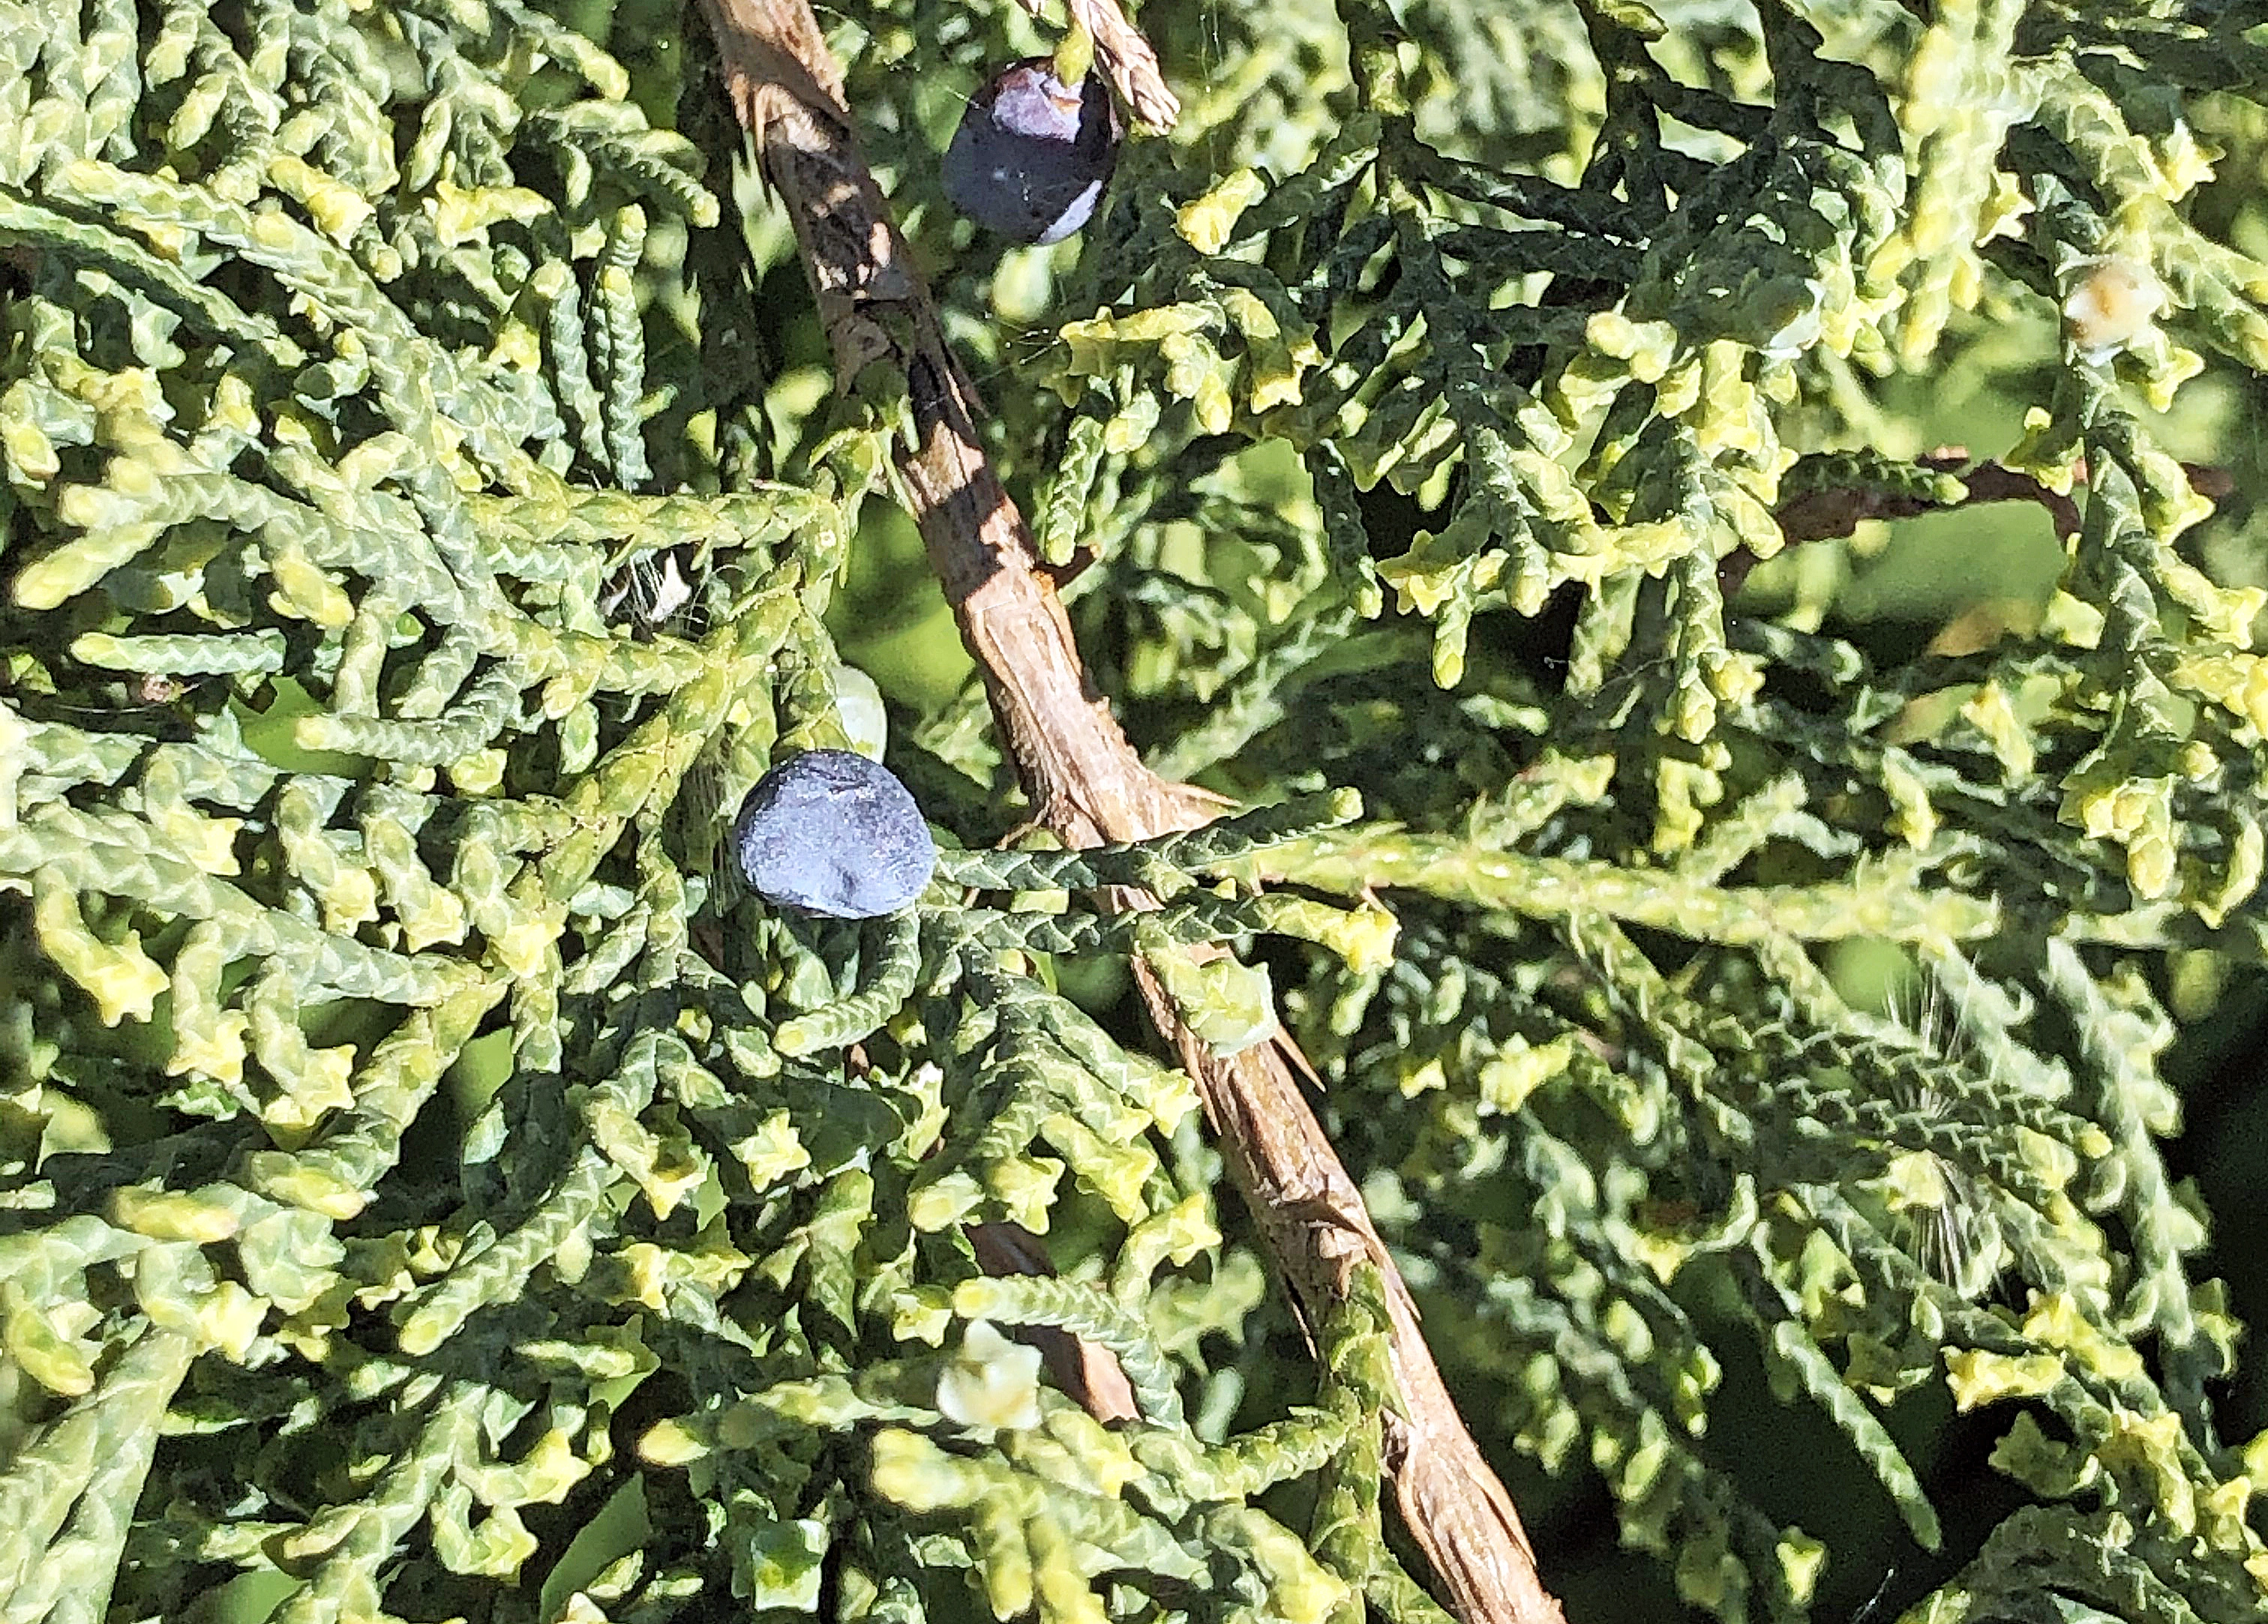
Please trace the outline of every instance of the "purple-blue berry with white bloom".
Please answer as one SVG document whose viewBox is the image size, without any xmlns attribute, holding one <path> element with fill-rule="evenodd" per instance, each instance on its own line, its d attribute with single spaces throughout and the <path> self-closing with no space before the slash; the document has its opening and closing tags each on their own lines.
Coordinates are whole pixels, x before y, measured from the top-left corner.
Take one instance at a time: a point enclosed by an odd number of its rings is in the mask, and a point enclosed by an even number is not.
<svg viewBox="0 0 2268 1624">
<path fill-rule="evenodd" d="M 734 824 L 733 849 L 741 874 L 754 891 L 775 904 L 835 919 L 871 919 L 909 907 L 927 885 L 938 860 L 935 841 L 911 794 L 885 767 L 852 751 L 821 749 L 802 753 L 770 768 L 751 790 Z"/>
<path fill-rule="evenodd" d="M 1064 85 L 1049 57 L 1034 57 L 1008 66 L 971 100 L 944 157 L 941 175 L 945 195 L 959 211 L 981 225 L 1024 244 L 1052 245 L 1080 229 L 1092 217 L 1113 170 L 1123 128 L 1101 75 L 1089 71 L 1077 87 Z"/>
</svg>

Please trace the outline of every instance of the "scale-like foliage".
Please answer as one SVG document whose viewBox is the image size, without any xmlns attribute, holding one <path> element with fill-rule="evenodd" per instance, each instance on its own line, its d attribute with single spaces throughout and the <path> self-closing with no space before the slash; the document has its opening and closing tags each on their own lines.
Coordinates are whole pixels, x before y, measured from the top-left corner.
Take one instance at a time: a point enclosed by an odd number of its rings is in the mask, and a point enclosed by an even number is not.
<svg viewBox="0 0 2268 1624">
<path fill-rule="evenodd" d="M 1071 587 L 1083 650 L 1153 763 L 1260 805 L 1203 832 L 1096 852 L 950 849 L 917 910 L 859 925 L 783 917 L 719 868 L 731 809 L 782 753 L 872 732 L 828 611 L 890 532 L 871 520 L 891 431 L 795 370 L 817 347 L 777 219 L 740 223 L 697 8 L 567 15 L 515 0 L 0 1 L 0 930 L 1 1613 L 10 1620 L 667 1620 L 748 1607 L 862 1620 L 1437 1617 L 1381 1530 L 1381 1415 L 1397 1402 L 1375 1277 L 1306 1343 L 1285 1334 L 1182 1075 L 1145 1054 L 1113 970 L 1137 958 L 1215 1047 L 1272 1040 L 1280 1007 L 1484 1445 L 1604 1483 L 1624 1539 L 1721 1619 L 1793 1619 L 1891 1584 L 1914 1620 L 2257 1617 L 2268 1559 L 2247 1510 L 2268 1459 L 2215 1428 L 2236 1327 L 2191 1265 L 2205 1228 L 2165 1166 L 2168 965 L 2261 955 L 2262 595 L 2171 445 L 2201 371 L 2259 398 L 2268 330 L 2257 199 L 2203 205 L 2220 155 L 2268 150 L 2259 5 L 1807 4 L 1200 4 L 1145 18 L 1186 97 L 1180 131 L 1130 145 L 1105 212 L 1052 259 L 969 239 L 940 210 L 932 158 L 983 66 L 1048 43 L 1020 11 L 920 0 L 830 11 L 859 116 L 995 408 L 985 432 Z M 2053 591 L 1913 652 L 1848 619 L 1859 519 L 1938 506 L 1975 526 L 1980 571 L 2013 535 L 1975 504 L 2018 483 L 2060 525 Z M 1729 1391 L 1751 1370 L 1932 1557 L 1828 1548 L 1727 1433 Z M 947 837 L 979 847 L 1020 816 L 974 688 L 890 753 Z M 1999 463 L 1923 462 L 1904 385 L 1986 374 L 2011 414 Z M 1001 1328 L 1071 1333 L 1123 1371 L 1139 1417 L 1106 1429 Z M 1948 1410 L 1991 1412 L 2002 1495 L 1984 1507 L 1936 1459 Z M 1932 989 L 1929 1020 L 1859 996 L 1848 949 L 1888 944 Z M 1061 1275 L 985 1271 L 1012 1224 L 1044 1238 Z"/>
</svg>

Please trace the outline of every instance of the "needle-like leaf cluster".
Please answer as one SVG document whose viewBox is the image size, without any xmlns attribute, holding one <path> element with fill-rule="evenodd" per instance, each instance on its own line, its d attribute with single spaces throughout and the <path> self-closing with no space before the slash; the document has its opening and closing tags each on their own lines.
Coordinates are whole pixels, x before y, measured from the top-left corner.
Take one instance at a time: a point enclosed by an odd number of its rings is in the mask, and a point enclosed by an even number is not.
<svg viewBox="0 0 2268 1624">
<path fill-rule="evenodd" d="M 1205 4 L 1147 20 L 1188 95 L 1180 134 L 1137 143 L 1038 322 L 1035 255 L 956 241 L 924 164 L 954 114 L 945 81 L 1043 44 L 1020 13 L 929 1 L 831 12 L 860 119 L 996 408 L 984 430 L 1071 588 L 1082 649 L 1153 763 L 1256 808 L 1167 840 L 1077 853 L 986 844 L 1021 816 L 974 693 L 890 750 L 951 848 L 917 908 L 857 924 L 771 911 L 721 862 L 732 811 L 772 761 L 861 731 L 829 609 L 869 550 L 892 427 L 795 380 L 815 342 L 777 219 L 741 227 L 698 8 L 570 18 L 519 0 L 0 3 L 0 1613 L 9 1619 L 657 1620 L 748 1609 L 898 1621 L 1437 1618 L 1381 1520 L 1381 1422 L 1398 1403 L 1375 1270 L 1330 1321 L 1289 1332 L 1181 1072 L 1152 1057 L 1119 973 L 1134 960 L 1216 1049 L 1294 1039 L 1484 1446 L 1604 1484 L 1624 1539 L 1719 1618 L 1785 1620 L 1872 1590 L 1726 1446 L 1727 1370 L 1756 1370 L 1942 1565 L 1905 1585 L 1917 1620 L 2257 1617 L 2268 1557 L 2247 1510 L 2268 1457 L 2215 1426 L 2237 1328 L 2194 1267 L 2203 1216 L 2166 1170 L 2169 966 L 2257 966 L 2262 937 L 2263 597 L 2171 444 L 2198 372 L 2251 390 L 2268 366 L 2268 274 L 2207 196 L 2218 158 L 2268 151 L 2259 6 L 1838 4 L 1666 8 Z M 1886 650 L 1837 618 L 1859 551 L 1831 524 L 1798 535 L 1789 503 L 1981 511 L 1979 476 L 1897 442 L 1896 388 L 1985 365 L 2022 414 L 1993 473 L 2070 519 L 2053 592 L 1981 636 Z M 2010 1510 L 1948 1511 L 1932 1428 L 1989 1413 Z M 1847 974 L 1857 945 L 1890 946 L 1933 991 L 1929 1018 L 1867 1003 Z M 1138 1416 L 1108 1428 L 1067 1394 L 1078 1356 L 1121 1372 Z"/>
</svg>

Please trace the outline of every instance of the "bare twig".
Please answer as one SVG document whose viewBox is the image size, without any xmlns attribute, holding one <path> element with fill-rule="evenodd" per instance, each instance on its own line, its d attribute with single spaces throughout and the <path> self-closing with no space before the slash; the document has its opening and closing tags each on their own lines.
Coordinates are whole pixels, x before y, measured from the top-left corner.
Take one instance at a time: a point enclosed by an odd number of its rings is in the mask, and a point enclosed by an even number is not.
<svg viewBox="0 0 2268 1624">
<path fill-rule="evenodd" d="M 1921 495 L 1856 486 L 1810 491 L 1782 503 L 1775 514 L 1782 532 L 1791 543 L 1851 535 L 1860 521 L 1908 517 L 1940 509 L 1944 504 Z M 1960 470 L 1970 460 L 1965 449 L 1947 446 L 1917 459 L 1915 466 L 1936 473 L 1956 473 L 1965 484 L 1968 501 L 2029 500 L 2040 503 L 2049 513 L 2060 535 L 2074 533 L 2079 526 L 2079 511 L 2072 499 L 2029 476 L 1988 460 L 1963 474 Z"/>
<path fill-rule="evenodd" d="M 1857 486 L 1808 491 L 1782 503 L 1774 514 L 1786 542 L 1796 543 L 1849 536 L 1861 521 L 1904 518 L 1945 509 L 1948 504 L 1916 494 Z M 2080 509 L 2071 496 L 2050 488 L 2030 475 L 1990 460 L 1962 470 L 1971 459 L 1964 448 L 1946 446 L 1917 459 L 1916 466 L 1936 473 L 1957 473 L 1965 489 L 1964 503 L 2028 501 L 2039 504 L 2048 514 L 2059 537 L 2069 539 L 2080 528 Z M 2182 465 L 2195 491 L 2216 501 L 2230 494 L 2234 484 L 2226 468 L 2187 463 Z M 1727 555 L 1719 565 L 1720 588 L 1727 593 L 1737 592 L 1759 560 L 1744 547 Z M 2076 469 L 2080 480 L 2087 476 L 2083 462 Z"/>
<path fill-rule="evenodd" d="M 733 102 L 757 143 L 768 180 L 788 204 L 843 382 L 876 358 L 895 364 L 906 378 L 917 432 L 898 466 L 933 567 L 986 681 L 996 716 L 1041 822 L 1074 846 L 1146 838 L 1204 823 L 1219 809 L 1216 797 L 1155 775 L 1133 752 L 1104 702 L 1090 689 L 1065 616 L 1024 522 L 983 452 L 974 426 L 981 403 L 946 345 L 935 311 L 858 148 L 835 66 L 803 0 L 704 0 Z M 1361 1262 L 1373 1262 L 1386 1279 L 1403 1415 L 1390 1417 L 1386 1455 L 1403 1520 L 1432 1566 L 1444 1600 L 1466 1624 L 1556 1624 L 1561 1611 L 1543 1588 L 1513 1503 L 1458 1416 L 1419 1330 L 1416 1310 L 1350 1179 L 1272 1043 L 1223 1058 L 1189 1033 L 1170 1001 L 1137 964 L 1146 1006 L 1199 1085 L 1227 1163 L 1283 1275 L 1311 1323 L 1329 1318 Z M 1087 21 L 1117 63 L 1156 61 L 1130 29 L 1116 40 Z M 1100 16 L 1106 0 L 1082 0 L 1082 15 Z"/>
</svg>

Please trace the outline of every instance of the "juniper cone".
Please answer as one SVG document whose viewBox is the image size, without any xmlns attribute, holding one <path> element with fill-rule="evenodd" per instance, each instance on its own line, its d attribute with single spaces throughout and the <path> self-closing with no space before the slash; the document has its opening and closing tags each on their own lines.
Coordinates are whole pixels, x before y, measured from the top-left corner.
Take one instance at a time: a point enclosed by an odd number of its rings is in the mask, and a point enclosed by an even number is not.
<svg viewBox="0 0 2268 1624">
<path fill-rule="evenodd" d="M 892 914 L 913 903 L 931 878 L 938 856 L 934 841 L 913 797 L 887 768 L 855 752 L 823 748 L 797 755 L 770 769 L 750 791 L 735 824 L 734 847 L 742 874 L 753 889 L 774 904 L 836 918 L 869 918 Z"/>
<path fill-rule="evenodd" d="M 946 195 L 959 211 L 981 225 L 1020 242 L 1044 245 L 1057 242 L 1081 228 L 1092 216 L 1111 174 L 1122 129 L 1110 94 L 1099 74 L 1089 72 L 1078 86 L 1067 86 L 1056 76 L 1049 58 L 1035 56 L 1009 66 L 971 101 L 943 159 L 942 180 Z"/>
</svg>

